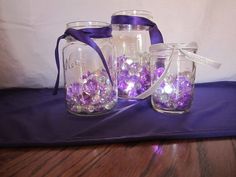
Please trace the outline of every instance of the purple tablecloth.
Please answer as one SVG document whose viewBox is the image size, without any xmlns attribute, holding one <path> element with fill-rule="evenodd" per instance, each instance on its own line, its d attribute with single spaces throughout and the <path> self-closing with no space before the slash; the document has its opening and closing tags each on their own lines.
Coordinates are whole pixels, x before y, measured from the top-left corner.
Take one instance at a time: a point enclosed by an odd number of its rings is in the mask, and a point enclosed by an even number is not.
<svg viewBox="0 0 236 177">
<path fill-rule="evenodd" d="M 114 110 L 111 114 L 95 117 L 80 117 L 69 114 L 65 109 L 64 96 L 63 90 L 60 90 L 58 95 L 52 96 L 52 89 L 16 89 L 0 90 L 0 146 L 45 146 L 68 145 L 82 145 L 102 143 L 110 143 L 162 139 L 190 139 L 220 137 L 231 137 L 236 136 L 236 82 L 218 82 L 216 83 L 196 84 L 194 99 L 191 112 L 183 115 L 175 115 L 163 114 L 156 112 L 151 108 L 150 99 L 145 100 L 140 102 L 128 110 L 118 113 Z M 122 100 L 118 106 L 125 104 Z"/>
</svg>

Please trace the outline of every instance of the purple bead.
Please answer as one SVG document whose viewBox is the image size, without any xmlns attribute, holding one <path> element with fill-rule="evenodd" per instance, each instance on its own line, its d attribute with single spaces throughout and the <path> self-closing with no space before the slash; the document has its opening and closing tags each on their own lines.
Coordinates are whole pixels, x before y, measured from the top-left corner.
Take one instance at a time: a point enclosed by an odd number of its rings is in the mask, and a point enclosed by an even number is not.
<svg viewBox="0 0 236 177">
<path fill-rule="evenodd" d="M 125 62 L 127 59 L 128 58 L 124 55 L 120 56 L 117 58 L 118 63 Z"/>
<path fill-rule="evenodd" d="M 181 75 L 177 77 L 175 81 L 175 85 L 179 87 L 184 89 L 188 87 L 192 87 L 192 85 L 188 78 L 185 76 Z"/>
<path fill-rule="evenodd" d="M 85 92 L 90 95 L 94 95 L 97 91 L 97 87 L 98 85 L 96 80 L 91 79 L 86 82 L 88 83 L 85 83 L 83 88 L 84 92 Z"/>
<path fill-rule="evenodd" d="M 130 75 L 129 81 L 133 82 L 134 83 L 139 82 L 139 77 L 135 75 L 131 76 Z"/>
<path fill-rule="evenodd" d="M 142 73 L 141 71 L 140 81 L 144 87 L 148 86 L 149 88 L 151 81 L 151 77 L 149 72 L 147 72 L 143 71 Z"/>
<path fill-rule="evenodd" d="M 181 110 L 188 109 L 190 106 L 192 99 L 192 95 L 186 94 L 184 94 L 178 99 L 177 104 L 178 105 L 177 109 Z"/>
<path fill-rule="evenodd" d="M 90 95 L 85 92 L 82 93 L 84 94 L 80 95 L 79 99 L 80 97 L 79 102 L 80 103 L 83 105 L 89 105 L 90 104 L 92 100 Z"/>
<path fill-rule="evenodd" d="M 118 83 L 118 88 L 122 91 L 126 89 L 128 85 L 127 84 L 124 80 L 120 80 Z"/>
<path fill-rule="evenodd" d="M 137 89 L 133 88 L 128 92 L 128 96 L 132 98 L 138 96 Z"/>
<path fill-rule="evenodd" d="M 82 90 L 81 85 L 77 83 L 75 83 L 71 84 L 68 88 L 67 86 L 67 92 L 66 90 L 67 94 L 67 99 L 71 99 L 71 98 L 80 94 L 81 94 Z"/>
<path fill-rule="evenodd" d="M 122 70 L 119 72 L 119 76 L 123 76 L 128 77 L 128 72 L 129 74 L 128 70 Z"/>
</svg>

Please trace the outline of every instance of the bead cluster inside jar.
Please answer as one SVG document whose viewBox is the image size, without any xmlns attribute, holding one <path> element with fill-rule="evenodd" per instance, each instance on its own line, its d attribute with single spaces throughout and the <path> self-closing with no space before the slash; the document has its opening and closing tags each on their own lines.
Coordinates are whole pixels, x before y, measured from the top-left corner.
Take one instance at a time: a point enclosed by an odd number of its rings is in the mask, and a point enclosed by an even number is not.
<svg viewBox="0 0 236 177">
<path fill-rule="evenodd" d="M 152 103 L 157 110 L 161 112 L 167 111 L 169 112 L 173 111 L 173 113 L 176 112 L 188 111 L 190 108 L 193 96 L 193 91 L 194 85 L 191 80 L 191 73 L 184 72 L 186 73 L 180 73 L 177 75 L 170 75 L 165 78 L 160 84 L 160 85 L 153 94 L 152 99 Z M 158 68 L 159 70 L 163 71 L 163 68 Z"/>
<path fill-rule="evenodd" d="M 133 98 L 137 96 L 142 93 L 150 87 L 151 82 L 150 71 L 149 62 L 148 58 L 144 59 L 143 57 L 141 62 L 136 61 L 124 55 L 117 58 L 118 66 L 117 72 L 118 78 L 118 88 L 119 96 L 123 97 L 124 98 Z"/>
<path fill-rule="evenodd" d="M 105 38 L 103 34 L 102 37 L 98 37 L 94 34 L 93 38 L 90 39 L 99 47 L 103 55 L 105 61 L 102 61 L 100 56 L 98 54 L 92 47 L 84 43 L 74 39 L 71 35 L 66 38 L 67 42 L 63 50 L 64 77 L 65 79 L 66 102 L 67 110 L 73 114 L 82 115 L 96 115 L 105 113 L 109 111 L 116 105 L 118 97 L 117 92 L 116 61 L 113 52 L 113 46 L 111 37 L 106 37 Z M 67 27 L 79 30 L 80 29 L 93 29 L 92 34 L 93 31 L 97 31 L 103 27 L 109 27 L 109 24 L 103 22 L 91 21 L 93 22 L 85 21 L 79 22 L 73 22 Z M 105 63 L 108 69 L 106 71 Z"/>
<path fill-rule="evenodd" d="M 88 71 L 87 73 L 82 76 L 82 80 L 79 82 L 75 82 L 67 86 L 66 87 L 66 98 L 68 110 L 72 112 L 77 112 L 90 113 L 103 112 L 107 110 L 110 110 L 115 104 L 117 100 L 116 99 L 116 93 L 112 86 L 108 76 L 105 70 L 101 70 L 103 71 L 97 71 L 92 73 Z"/>
</svg>

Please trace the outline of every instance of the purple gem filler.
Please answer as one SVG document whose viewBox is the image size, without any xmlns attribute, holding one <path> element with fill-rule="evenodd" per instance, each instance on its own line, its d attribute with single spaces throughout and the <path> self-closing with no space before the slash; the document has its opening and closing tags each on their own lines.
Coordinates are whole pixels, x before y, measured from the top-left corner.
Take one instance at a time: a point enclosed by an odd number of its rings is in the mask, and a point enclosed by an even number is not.
<svg viewBox="0 0 236 177">
<path fill-rule="evenodd" d="M 117 99 L 116 98 L 116 92 L 113 88 L 112 86 L 105 70 L 101 70 L 103 71 L 99 71 L 92 73 L 88 72 L 87 74 L 84 74 L 81 82 L 76 82 L 66 86 L 66 99 L 67 105 L 69 110 L 73 112 L 86 112 L 84 113 L 103 112 L 112 109 L 112 108 L 116 103 Z"/>
<path fill-rule="evenodd" d="M 176 75 L 165 76 L 167 77 L 162 81 L 160 85 L 153 94 L 152 99 L 152 104 L 154 108 L 155 109 L 160 112 L 181 113 L 188 111 L 190 109 L 193 97 L 193 94 L 194 84 L 191 78 L 191 73 L 180 73 Z M 155 73 L 159 73 L 164 70 L 162 68 L 157 68 Z M 158 79 L 158 75 L 156 75 L 157 80 Z"/>
<path fill-rule="evenodd" d="M 124 97 L 133 98 L 137 96 L 142 93 L 150 87 L 151 83 L 150 71 L 149 66 L 149 62 L 142 64 L 142 65 L 138 62 L 134 62 L 133 60 L 128 58 L 124 55 L 117 58 L 118 60 L 118 88 L 119 96 Z"/>
</svg>

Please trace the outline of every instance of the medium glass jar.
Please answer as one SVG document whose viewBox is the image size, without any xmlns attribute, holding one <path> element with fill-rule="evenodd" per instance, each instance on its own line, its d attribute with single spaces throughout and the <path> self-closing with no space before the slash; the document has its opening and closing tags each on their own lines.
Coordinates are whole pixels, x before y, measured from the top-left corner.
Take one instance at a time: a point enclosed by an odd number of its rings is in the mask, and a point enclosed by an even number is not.
<svg viewBox="0 0 236 177">
<path fill-rule="evenodd" d="M 149 26 L 136 25 L 128 24 L 112 24 L 112 31 L 116 54 L 118 67 L 117 71 L 118 83 L 118 93 L 119 97 L 126 98 L 133 98 L 137 96 L 149 88 L 151 84 L 150 71 L 150 63 L 148 55 L 148 50 L 151 45 L 149 31 Z M 113 16 L 122 15 L 133 16 L 144 17 L 151 20 L 152 16 L 150 12 L 142 10 L 126 10 L 124 11 L 120 11 L 113 14 Z"/>
<path fill-rule="evenodd" d="M 159 112 L 176 113 L 180 113 L 189 112 L 193 98 L 194 86 L 195 75 L 196 67 L 194 62 L 188 59 L 186 55 L 181 52 L 181 50 L 196 53 L 197 49 L 197 44 L 195 43 L 183 44 L 175 43 L 169 44 L 159 44 L 150 46 L 151 60 L 151 76 L 152 84 L 165 74 L 164 79 L 160 82 L 159 86 L 152 95 L 151 98 L 152 105 L 155 110 Z"/>
<path fill-rule="evenodd" d="M 103 113 L 108 111 L 112 109 L 115 105 L 117 101 L 117 97 L 116 68 L 116 61 L 114 57 L 114 53 L 112 41 L 111 37 L 107 38 L 91 38 L 98 46 L 101 50 L 103 54 L 109 69 L 113 85 L 110 80 L 102 62 L 98 54 L 93 48 L 86 44 L 74 39 L 72 36 L 66 36 L 66 44 L 63 50 L 64 78 L 65 82 L 66 96 L 66 103 L 68 111 L 75 114 L 84 115 L 95 115 Z M 88 28 L 99 28 L 109 26 L 109 24 L 103 22 L 91 21 L 78 21 L 78 22 L 67 23 L 67 29 L 70 28 L 76 29 L 78 30 Z"/>
</svg>

